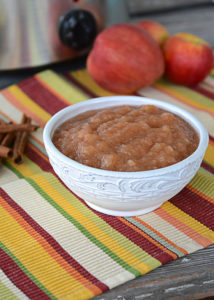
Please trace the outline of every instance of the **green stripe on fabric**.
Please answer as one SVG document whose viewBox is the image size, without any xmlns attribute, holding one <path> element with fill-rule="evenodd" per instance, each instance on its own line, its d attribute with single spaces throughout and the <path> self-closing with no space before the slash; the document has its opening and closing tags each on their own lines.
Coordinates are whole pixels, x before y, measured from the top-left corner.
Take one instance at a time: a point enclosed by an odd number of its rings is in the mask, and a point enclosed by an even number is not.
<svg viewBox="0 0 214 300">
<path fill-rule="evenodd" d="M 43 198 L 50 204 L 62 215 L 70 222 L 83 234 L 93 243 L 109 256 L 110 258 L 116 262 L 126 270 L 133 274 L 136 277 L 141 275 L 141 273 L 137 270 L 129 265 L 119 257 L 106 246 L 103 244 L 89 232 L 88 233 L 87 229 L 83 226 L 70 215 L 51 198 L 48 194 L 44 192 L 41 188 L 34 180 L 30 178 L 26 178 L 26 180 Z"/>
<path fill-rule="evenodd" d="M 56 190 L 74 206 L 78 211 L 89 219 L 104 232 L 113 239 L 119 244 L 135 255 L 137 258 L 142 260 L 142 262 L 146 264 L 153 269 L 157 267 L 162 265 L 159 260 L 158 260 L 154 258 L 149 254 L 145 251 L 129 240 L 120 233 L 114 229 L 108 224 L 104 221 L 98 216 L 91 211 L 83 204 L 77 198 L 76 201 L 73 198 L 72 201 L 69 201 L 70 197 L 70 193 L 52 174 L 48 173 L 43 173 L 42 176 L 48 181 L 51 186 Z"/>
<path fill-rule="evenodd" d="M 197 173 L 195 177 L 190 181 L 189 185 L 191 186 L 200 192 L 213 199 L 214 199 L 214 179 L 213 181 L 214 176 L 212 174 L 201 168 L 200 168 Z"/>
<path fill-rule="evenodd" d="M 0 281 L 0 295 L 1 299 L 12 300 L 17 300 L 19 299 L 15 294 L 14 295 L 10 289 L 9 289 Z"/>
<path fill-rule="evenodd" d="M 8 160 L 4 160 L 3 163 L 3 164 L 15 174 L 18 176 L 16 177 L 23 178 L 25 177 L 16 169 L 10 164 Z"/>
<path fill-rule="evenodd" d="M 26 156 L 25 155 L 24 159 L 26 167 L 28 167 L 34 174 L 38 174 L 44 171 L 36 164 Z"/>
<path fill-rule="evenodd" d="M 131 223 L 140 229 L 151 237 L 160 244 L 164 246 L 166 248 L 178 255 L 178 257 L 180 257 L 184 256 L 184 253 L 180 251 L 174 247 L 170 244 L 155 233 L 151 230 L 136 220 L 132 218 L 128 217 L 124 218 L 129 222 Z"/>
<path fill-rule="evenodd" d="M 5 122 L 8 123 L 9 121 L 4 115 L 0 114 L 0 118 Z"/>
<path fill-rule="evenodd" d="M 37 165 L 26 156 L 24 156 L 25 165 L 35 174 L 39 174 L 44 171 Z M 4 160 L 3 163 L 5 166 L 15 174 L 16 174 L 18 178 L 20 178 L 21 179 L 26 177 L 20 172 L 20 171 L 10 164 L 9 160 Z"/>
<path fill-rule="evenodd" d="M 201 166 L 200 169 L 201 169 L 213 176 L 213 173 L 206 169 L 205 167 Z M 212 166 L 207 160 L 203 159 L 203 160 L 206 164 L 212 168 L 213 168 L 213 164 Z"/>
<path fill-rule="evenodd" d="M 57 300 L 57 298 L 48 290 L 42 285 L 34 275 L 30 273 L 30 272 L 15 256 L 0 240 L 0 248 L 2 248 L 11 258 L 19 267 L 38 287 L 51 298 L 55 300 Z"/>
<path fill-rule="evenodd" d="M 188 97 L 201 105 L 205 106 L 203 107 L 214 108 L 214 101 L 209 98 L 201 94 L 181 85 L 177 85 L 170 82 L 166 79 L 163 78 L 159 80 L 154 84 L 158 86 L 158 85 L 165 86 L 166 88 L 179 93 L 185 97 Z"/>
<path fill-rule="evenodd" d="M 29 141 L 41 152 L 46 156 L 48 157 L 47 153 L 44 147 L 43 147 L 35 140 L 30 137 L 29 136 Z"/>
</svg>

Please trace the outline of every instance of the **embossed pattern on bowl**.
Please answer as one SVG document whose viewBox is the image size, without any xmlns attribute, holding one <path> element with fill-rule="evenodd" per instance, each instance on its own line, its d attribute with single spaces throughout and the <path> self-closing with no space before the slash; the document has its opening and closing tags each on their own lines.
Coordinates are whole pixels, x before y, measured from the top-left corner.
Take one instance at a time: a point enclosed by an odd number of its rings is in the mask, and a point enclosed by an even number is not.
<svg viewBox="0 0 214 300">
<path fill-rule="evenodd" d="M 97 210 L 111 215 L 130 216 L 146 213 L 155 209 L 171 198 L 183 189 L 188 182 L 194 177 L 201 164 L 204 154 L 208 144 L 208 135 L 206 130 L 199 120 L 189 113 L 173 105 L 160 101 L 152 99 L 133 96 L 113 96 L 111 97 L 103 97 L 85 101 L 68 107 L 55 114 L 48 122 L 45 127 L 44 134 L 44 143 L 53 169 L 70 190 L 83 199 L 88 205 Z M 145 105 L 151 104 L 176 114 L 188 122 L 197 132 L 199 136 L 199 145 L 195 152 L 187 158 L 182 161 L 171 166 L 155 170 L 135 172 L 120 172 L 97 169 L 83 165 L 65 156 L 56 149 L 51 140 L 53 133 L 58 126 L 67 120 L 85 111 L 121 105 Z"/>
</svg>

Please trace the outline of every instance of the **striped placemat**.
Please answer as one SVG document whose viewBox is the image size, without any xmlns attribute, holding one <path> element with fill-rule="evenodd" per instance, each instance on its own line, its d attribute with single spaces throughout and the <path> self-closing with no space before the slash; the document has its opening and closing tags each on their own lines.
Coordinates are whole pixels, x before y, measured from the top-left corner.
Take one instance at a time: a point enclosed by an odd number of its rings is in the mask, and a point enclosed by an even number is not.
<svg viewBox="0 0 214 300">
<path fill-rule="evenodd" d="M 48 161 L 42 138 L 42 128 L 52 115 L 66 106 L 92 97 L 112 95 L 95 84 L 85 69 L 60 75 L 48 70 L 0 92 L 0 117 L 6 121 L 20 122 L 23 111 L 42 127 L 30 136 L 24 159 L 26 163 L 16 166 L 11 159 L 4 160 L 0 168 L 0 238 L 1 242 L 0 257 L 1 270 L 0 275 L 0 299 L 89 299 L 125 282 L 150 271 L 166 263 L 213 244 L 214 240 L 214 117 L 214 80 L 213 73 L 197 87 L 192 89 L 175 85 L 163 79 L 152 86 L 138 91 L 138 95 L 159 99 L 181 106 L 195 115 L 204 123 L 210 134 L 209 145 L 201 167 L 194 179 L 176 196 L 154 212 L 142 216 L 125 218 L 109 216 L 92 210 L 81 200 L 64 187 L 55 175 Z"/>
</svg>

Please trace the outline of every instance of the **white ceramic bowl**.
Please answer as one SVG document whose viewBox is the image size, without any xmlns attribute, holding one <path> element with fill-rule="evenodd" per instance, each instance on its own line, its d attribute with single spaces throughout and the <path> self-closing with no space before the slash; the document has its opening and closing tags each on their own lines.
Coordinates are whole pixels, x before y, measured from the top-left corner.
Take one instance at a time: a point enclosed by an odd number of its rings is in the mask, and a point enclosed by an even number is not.
<svg viewBox="0 0 214 300">
<path fill-rule="evenodd" d="M 183 189 L 186 184 L 193 178 L 200 166 L 206 149 L 208 145 L 208 134 L 201 122 L 192 115 L 179 107 L 161 101 L 145 98 L 133 96 L 114 96 L 110 97 L 104 97 L 88 100 L 75 104 L 64 109 L 55 114 L 47 123 L 44 130 L 44 143 L 51 163 L 56 173 L 67 186 L 71 190 L 85 201 L 88 205 L 94 209 L 107 214 L 118 216 L 130 216 L 143 214 L 156 209 Z M 54 145 L 51 140 L 54 132 L 58 126 L 67 120 L 85 111 L 123 105 L 146 105 L 151 104 L 173 113 L 179 116 L 188 122 L 197 132 L 200 140 L 198 147 L 194 153 L 182 161 L 167 167 L 149 171 L 127 172 L 122 172 L 103 170 L 86 166 L 71 159 L 62 154 Z"/>
</svg>

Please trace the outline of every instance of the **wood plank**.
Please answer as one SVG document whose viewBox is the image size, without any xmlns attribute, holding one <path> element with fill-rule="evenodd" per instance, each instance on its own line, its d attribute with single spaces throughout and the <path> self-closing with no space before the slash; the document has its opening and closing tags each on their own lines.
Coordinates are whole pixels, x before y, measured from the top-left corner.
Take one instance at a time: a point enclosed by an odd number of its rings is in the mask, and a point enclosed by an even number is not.
<svg viewBox="0 0 214 300">
<path fill-rule="evenodd" d="M 111 300 L 115 299 L 126 300 L 140 299 L 147 300 L 160 300 L 173 299 L 180 300 L 199 299 L 203 299 L 206 297 L 212 297 L 209 299 L 214 299 L 214 244 L 204 249 L 203 249 L 169 263 L 143 276 L 137 278 L 113 289 L 99 296 L 92 298 L 95 300 Z"/>
</svg>

